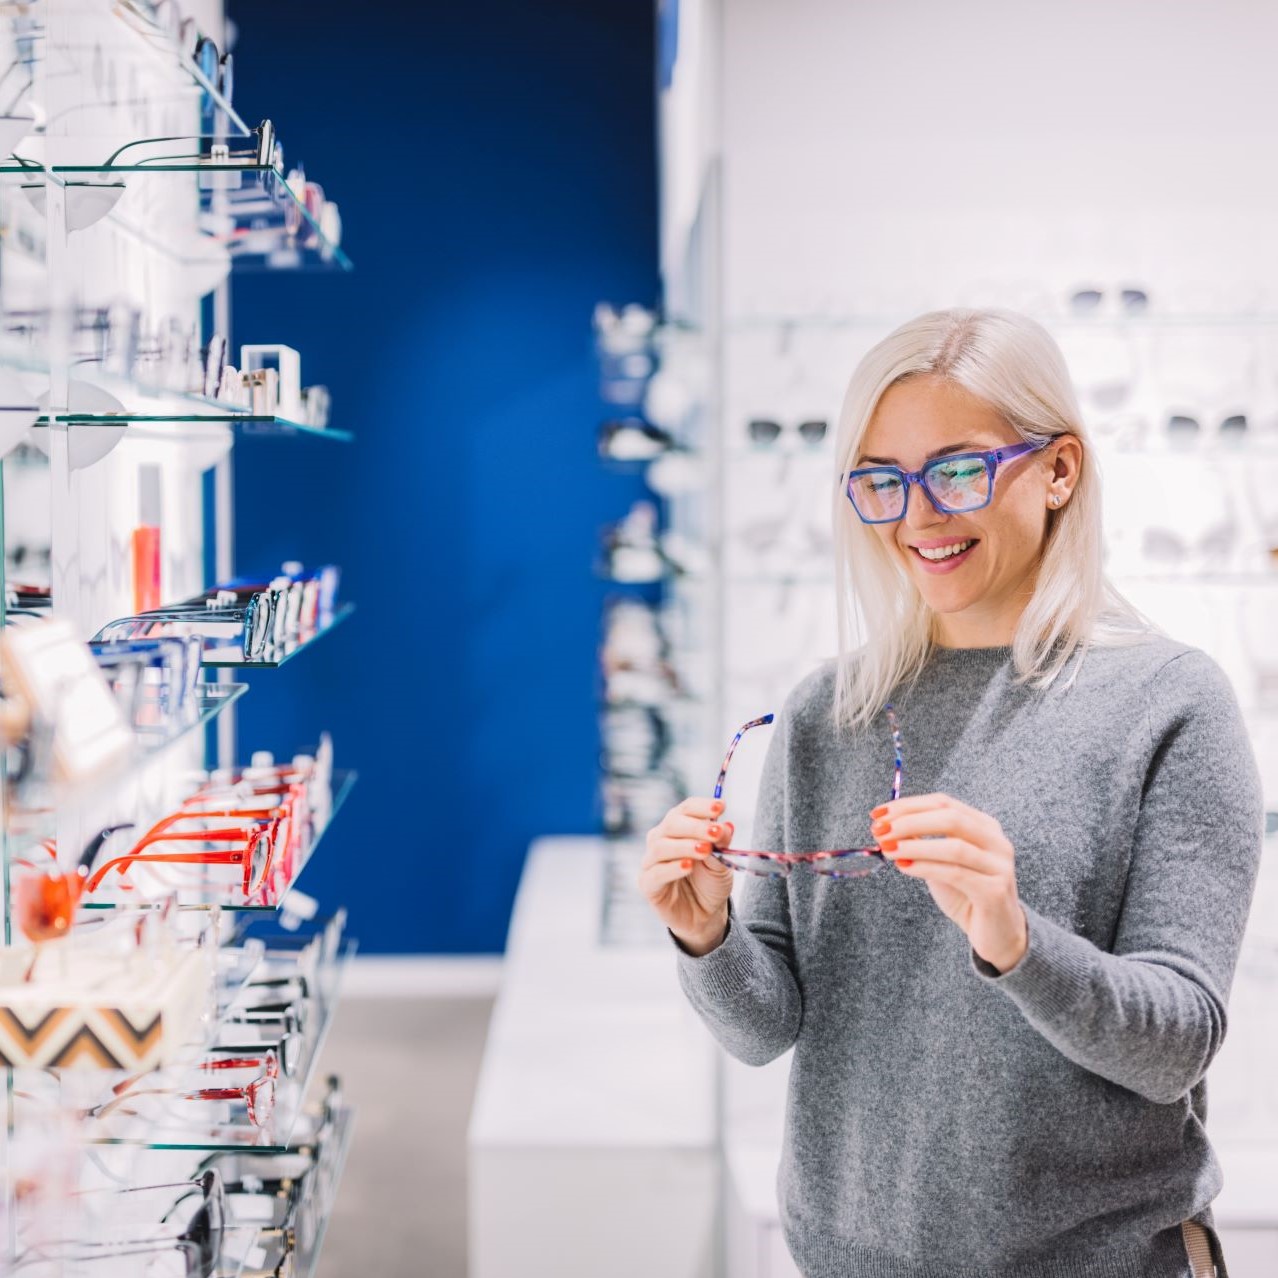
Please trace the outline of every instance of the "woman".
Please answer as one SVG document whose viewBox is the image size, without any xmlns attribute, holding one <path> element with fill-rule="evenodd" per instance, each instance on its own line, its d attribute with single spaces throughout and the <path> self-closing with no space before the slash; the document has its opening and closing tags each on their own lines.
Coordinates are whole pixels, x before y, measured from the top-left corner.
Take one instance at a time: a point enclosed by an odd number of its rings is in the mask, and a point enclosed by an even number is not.
<svg viewBox="0 0 1278 1278">
<path fill-rule="evenodd" d="M 802 1273 L 817 1278 L 1182 1278 L 1224 1269 L 1209 1207 L 1223 1180 L 1205 1133 L 1205 1071 L 1224 1039 L 1226 1003 L 1256 878 L 1264 830 L 1260 777 L 1231 684 L 1211 656 L 1163 635 L 1109 586 L 1102 571 L 1100 478 L 1060 350 L 1039 323 L 1004 310 L 931 312 L 899 328 L 866 354 L 851 380 L 838 435 L 835 509 L 841 655 L 797 684 L 771 730 L 750 851 L 876 850 L 823 861 L 880 869 L 861 876 L 810 872 L 823 864 L 735 857 L 765 874 L 737 874 L 719 855 L 734 835 L 723 802 L 693 796 L 674 808 L 649 835 L 639 886 L 671 932 L 684 993 L 725 1049 L 758 1066 L 793 1048 L 778 1191 L 786 1240 Z M 895 767 L 890 702 L 905 760 L 903 797 L 887 802 Z M 849 653 L 852 582 L 860 605 L 860 647 Z"/>
</svg>

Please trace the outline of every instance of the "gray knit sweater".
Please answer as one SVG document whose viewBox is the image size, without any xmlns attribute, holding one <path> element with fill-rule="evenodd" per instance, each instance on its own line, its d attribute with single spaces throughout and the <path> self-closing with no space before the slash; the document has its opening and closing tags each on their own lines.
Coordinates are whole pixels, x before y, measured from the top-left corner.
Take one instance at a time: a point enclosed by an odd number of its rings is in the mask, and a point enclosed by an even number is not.
<svg viewBox="0 0 1278 1278">
<path fill-rule="evenodd" d="M 1063 687 L 1079 655 L 1046 692 L 1012 684 L 1011 647 L 936 650 L 917 682 L 894 695 L 904 746 L 903 796 L 941 791 L 996 817 L 1016 851 L 1017 885 L 1028 921 L 1029 951 L 1000 976 L 935 905 L 925 884 L 886 865 L 868 878 L 832 881 L 807 874 L 745 880 L 722 944 L 701 958 L 674 942 L 681 988 L 717 1039 L 736 1059 L 761 1066 L 793 1047 L 778 1190 L 785 1239 L 806 1278 L 1184 1278 L 1190 1271 L 1177 1222 L 1192 1216 L 1208 1227 L 1223 1175 L 1205 1134 L 1207 1068 L 1225 1036 L 1227 1001 L 1264 842 L 1260 776 L 1231 684 L 1208 653 L 1159 636 L 1131 648 L 1090 648 L 1072 688 Z M 893 755 L 884 717 L 854 739 L 832 725 L 833 661 L 803 680 L 786 700 L 767 747 L 753 846 L 790 851 L 871 845 L 869 810 L 889 798 Z"/>
</svg>

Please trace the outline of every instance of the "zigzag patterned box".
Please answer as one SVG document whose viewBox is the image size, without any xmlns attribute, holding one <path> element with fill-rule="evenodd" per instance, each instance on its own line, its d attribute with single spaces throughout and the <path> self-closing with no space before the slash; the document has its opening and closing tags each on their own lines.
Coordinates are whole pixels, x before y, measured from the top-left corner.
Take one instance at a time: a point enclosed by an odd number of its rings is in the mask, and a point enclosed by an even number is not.
<svg viewBox="0 0 1278 1278">
<path fill-rule="evenodd" d="M 202 1040 L 205 1014 L 211 1004 L 211 948 L 167 949 L 162 956 L 143 950 L 121 955 L 57 941 L 39 959 L 35 981 L 22 981 L 31 961 L 30 949 L 0 949 L 0 1066 L 112 1069 L 149 1071 L 179 1059 Z"/>
</svg>

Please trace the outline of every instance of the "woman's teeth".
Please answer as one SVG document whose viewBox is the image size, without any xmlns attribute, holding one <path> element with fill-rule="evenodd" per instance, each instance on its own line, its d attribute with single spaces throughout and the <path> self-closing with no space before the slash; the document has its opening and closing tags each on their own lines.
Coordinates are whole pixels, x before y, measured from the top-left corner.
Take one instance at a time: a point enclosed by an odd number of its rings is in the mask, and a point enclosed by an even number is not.
<svg viewBox="0 0 1278 1278">
<path fill-rule="evenodd" d="M 935 549 L 924 549 L 917 547 L 913 548 L 923 557 L 932 561 L 941 560 L 962 552 L 975 543 L 975 538 L 963 542 Z"/>
</svg>

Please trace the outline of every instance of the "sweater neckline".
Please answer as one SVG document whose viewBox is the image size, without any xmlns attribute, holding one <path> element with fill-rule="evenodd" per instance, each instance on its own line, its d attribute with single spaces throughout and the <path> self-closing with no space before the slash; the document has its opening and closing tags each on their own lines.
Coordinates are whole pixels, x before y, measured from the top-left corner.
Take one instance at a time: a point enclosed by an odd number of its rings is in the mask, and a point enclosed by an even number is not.
<svg viewBox="0 0 1278 1278">
<path fill-rule="evenodd" d="M 1004 663 L 1012 656 L 1013 645 L 1007 644 L 988 647 L 945 647 L 934 644 L 931 650 L 930 659 L 939 665 L 948 667 L 969 668 L 986 668 Z"/>
</svg>

